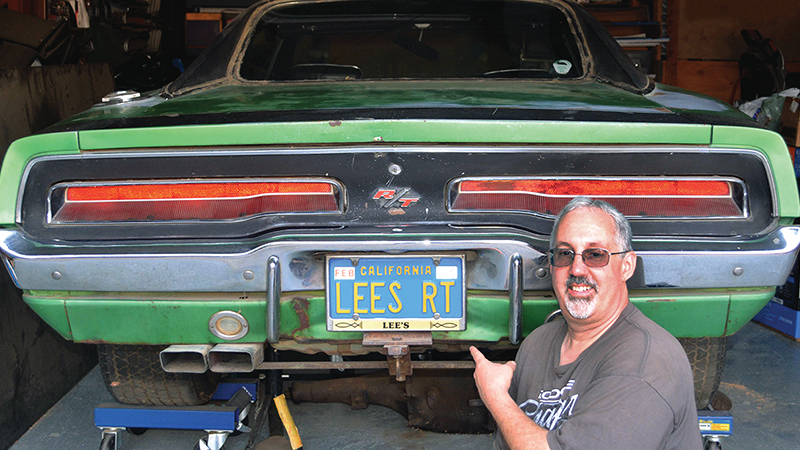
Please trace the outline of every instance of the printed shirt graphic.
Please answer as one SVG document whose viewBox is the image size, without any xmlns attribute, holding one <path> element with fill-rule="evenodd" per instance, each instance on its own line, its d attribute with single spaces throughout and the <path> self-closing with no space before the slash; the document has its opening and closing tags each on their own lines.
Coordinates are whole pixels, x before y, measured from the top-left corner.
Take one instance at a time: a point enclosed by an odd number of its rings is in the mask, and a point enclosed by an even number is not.
<svg viewBox="0 0 800 450">
<path fill-rule="evenodd" d="M 565 387 L 560 389 L 542 390 L 536 400 L 529 399 L 518 406 L 538 425 L 548 430 L 553 430 L 560 427 L 563 422 L 571 416 L 579 397 L 579 394 L 569 395 L 576 380 L 570 379 Z"/>
<path fill-rule="evenodd" d="M 665 450 L 702 450 L 702 440 L 698 426 L 691 369 L 684 350 L 676 339 L 629 304 L 615 324 L 576 359 L 564 365 L 560 364 L 560 349 L 567 332 L 566 322 L 556 321 L 538 327 L 523 342 L 517 354 L 516 366 L 509 390 L 510 395 L 525 414 L 535 423 L 548 431 L 547 442 L 551 449 L 582 448 L 596 450 L 640 449 Z M 498 450 L 509 449 L 502 433 L 498 433 L 493 447 Z"/>
</svg>

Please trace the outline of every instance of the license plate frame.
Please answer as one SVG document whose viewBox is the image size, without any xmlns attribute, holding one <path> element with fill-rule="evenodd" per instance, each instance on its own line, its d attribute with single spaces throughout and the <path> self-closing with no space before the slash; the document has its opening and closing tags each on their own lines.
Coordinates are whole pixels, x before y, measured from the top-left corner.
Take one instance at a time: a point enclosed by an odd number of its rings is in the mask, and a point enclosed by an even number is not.
<svg viewBox="0 0 800 450">
<path fill-rule="evenodd" d="M 325 256 L 326 312 L 327 330 L 332 332 L 349 331 L 460 331 L 466 330 L 466 310 L 465 255 L 457 253 L 413 253 L 400 255 L 350 254 L 329 254 Z M 402 269 L 402 273 L 398 276 L 397 269 Z"/>
</svg>

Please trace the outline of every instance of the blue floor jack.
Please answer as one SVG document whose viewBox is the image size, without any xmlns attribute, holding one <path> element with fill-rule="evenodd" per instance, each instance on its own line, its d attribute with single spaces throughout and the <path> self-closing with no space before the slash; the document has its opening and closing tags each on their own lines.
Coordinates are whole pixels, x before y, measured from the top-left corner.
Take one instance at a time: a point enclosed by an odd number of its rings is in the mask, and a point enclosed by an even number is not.
<svg viewBox="0 0 800 450">
<path fill-rule="evenodd" d="M 733 425 L 733 418 L 729 411 L 715 411 L 703 410 L 698 412 L 698 418 L 700 430 L 703 437 L 704 445 L 704 450 L 722 450 L 721 439 L 732 435 Z"/>
<path fill-rule="evenodd" d="M 258 381 L 221 383 L 212 398 L 212 403 L 200 406 L 182 406 L 178 407 L 158 406 L 143 406 L 112 404 L 102 404 L 95 409 L 95 424 L 102 432 L 101 450 L 121 450 L 123 432 L 147 429 L 168 429 L 201 430 L 208 432 L 206 437 L 200 439 L 195 446 L 194 450 L 220 450 L 230 434 L 237 431 L 244 432 L 250 431 L 242 422 L 247 416 L 253 403 L 257 400 Z"/>
</svg>

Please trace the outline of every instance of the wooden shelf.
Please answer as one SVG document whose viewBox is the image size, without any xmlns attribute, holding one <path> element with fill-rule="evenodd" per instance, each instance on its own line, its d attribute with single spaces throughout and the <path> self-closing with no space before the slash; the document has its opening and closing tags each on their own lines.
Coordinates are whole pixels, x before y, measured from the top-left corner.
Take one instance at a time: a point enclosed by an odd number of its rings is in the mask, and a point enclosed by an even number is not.
<svg viewBox="0 0 800 450">
<path fill-rule="evenodd" d="M 620 42 L 623 47 L 640 67 L 648 68 L 645 72 L 660 81 L 663 77 L 663 65 L 661 61 L 665 46 L 668 45 L 669 40 L 663 31 L 663 21 L 662 17 L 663 7 L 662 0 L 628 0 L 628 1 L 608 3 L 602 2 L 592 2 L 584 5 L 588 11 L 604 25 L 611 35 L 620 41 L 624 38 L 635 37 L 635 41 Z"/>
</svg>

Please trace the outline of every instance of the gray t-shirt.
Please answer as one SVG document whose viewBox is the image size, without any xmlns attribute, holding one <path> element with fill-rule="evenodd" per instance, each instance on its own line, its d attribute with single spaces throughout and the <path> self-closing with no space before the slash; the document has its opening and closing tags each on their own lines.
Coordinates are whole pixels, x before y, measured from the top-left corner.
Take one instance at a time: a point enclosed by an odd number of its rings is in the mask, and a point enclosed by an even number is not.
<svg viewBox="0 0 800 450">
<path fill-rule="evenodd" d="M 540 426 L 549 430 L 547 438 L 550 449 L 702 449 L 702 440 L 699 430 L 693 388 L 693 378 L 687 357 L 679 342 L 665 330 L 644 315 L 633 304 L 628 304 L 614 325 L 570 364 L 559 365 L 561 345 L 567 331 L 566 321 L 560 320 L 538 327 L 524 341 L 515 360 L 517 364 L 509 392 L 521 409 Z M 493 446 L 497 449 L 508 449 L 502 435 L 498 433 Z"/>
</svg>

